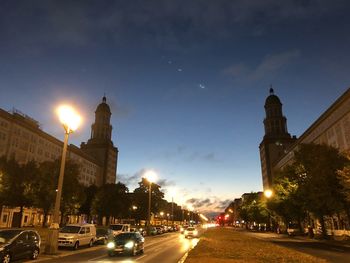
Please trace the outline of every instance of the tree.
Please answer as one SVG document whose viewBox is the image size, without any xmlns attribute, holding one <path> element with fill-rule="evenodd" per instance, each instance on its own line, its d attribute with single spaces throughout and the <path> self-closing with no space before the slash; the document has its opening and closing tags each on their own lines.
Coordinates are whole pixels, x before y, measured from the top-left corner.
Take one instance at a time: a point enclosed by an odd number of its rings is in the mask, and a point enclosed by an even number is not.
<svg viewBox="0 0 350 263">
<path fill-rule="evenodd" d="M 274 195 L 272 199 L 267 202 L 268 208 L 281 217 L 286 225 L 290 222 L 297 222 L 301 231 L 302 227 L 301 223 L 305 217 L 304 206 L 305 208 L 304 201 L 301 196 L 299 187 L 300 183 L 300 178 L 296 174 L 297 169 L 296 169 L 295 165 L 289 165 L 282 171 L 278 173 L 274 181 Z"/>
<path fill-rule="evenodd" d="M 258 192 L 253 192 L 245 196 L 239 209 L 239 212 L 241 217 L 246 223 L 246 229 L 251 224 L 255 222 L 256 223 L 266 223 L 268 219 L 268 212 L 265 205 L 262 200 Z"/>
<path fill-rule="evenodd" d="M 53 207 L 55 200 L 61 161 L 59 159 L 54 161 L 47 161 L 40 164 L 37 176 L 35 180 L 34 197 L 35 197 L 34 204 L 38 207 L 43 209 L 44 215 L 43 226 L 46 225 L 47 217 L 48 214 Z M 79 166 L 74 162 L 70 160 L 66 160 L 65 170 L 62 191 L 60 211 L 61 211 L 61 224 L 65 224 L 65 216 L 68 214 L 77 214 L 79 208 L 84 199 L 83 189 L 79 182 L 77 177 L 79 173 Z"/>
<path fill-rule="evenodd" d="M 85 197 L 86 197 L 79 210 L 80 213 L 83 214 L 87 215 L 88 218 L 87 219 L 88 222 L 91 222 L 92 218 L 92 206 L 93 200 L 95 197 L 97 193 L 98 189 L 96 185 L 91 185 L 89 186 L 84 188 Z"/>
<path fill-rule="evenodd" d="M 142 178 L 142 180 L 138 183 L 139 187 L 134 190 L 134 201 L 136 205 L 138 208 L 138 212 L 139 218 L 136 220 L 147 219 L 148 207 L 149 182 L 144 178 Z M 152 183 L 151 186 L 151 211 L 152 213 L 156 213 L 160 211 L 163 203 L 164 193 L 160 190 L 161 186 L 155 183 Z"/>
<path fill-rule="evenodd" d="M 130 205 L 130 201 L 127 194 L 129 189 L 122 183 L 118 182 L 117 184 L 106 184 L 100 187 L 97 192 L 92 202 L 92 211 L 98 215 L 99 224 L 102 224 L 102 218 L 106 217 L 108 223 L 111 216 L 120 218 L 128 215 Z"/>
<path fill-rule="evenodd" d="M 294 163 L 281 173 L 282 177 L 276 186 L 277 192 L 277 199 L 282 200 L 279 204 L 284 206 L 278 208 L 280 214 L 284 213 L 285 218 L 301 218 L 303 214 L 303 210 L 310 212 L 316 216 L 321 224 L 322 234 L 325 239 L 327 235 L 325 224 L 325 216 L 331 216 L 336 213 L 338 213 L 344 209 L 344 196 L 341 190 L 343 189 L 338 178 L 338 171 L 343 169 L 348 160 L 335 148 L 327 145 L 311 144 L 301 144 L 295 154 Z"/>
<path fill-rule="evenodd" d="M 39 164 L 39 171 L 35 180 L 34 197 L 34 205 L 39 208 L 43 208 L 44 218 L 42 224 L 43 227 L 46 226 L 47 221 L 47 217 L 50 211 L 53 207 L 55 201 L 57 180 L 57 176 L 55 173 L 56 168 L 55 167 L 56 163 L 51 161 L 47 161 Z"/>
<path fill-rule="evenodd" d="M 0 186 L 0 199 L 2 204 L 12 207 L 20 207 L 20 211 L 19 218 L 18 227 L 21 227 L 24 207 L 28 207 L 32 206 L 33 202 L 33 189 L 36 187 L 34 183 L 35 182 L 35 178 L 38 172 L 38 168 L 35 162 L 29 162 L 25 164 L 21 164 L 17 163 L 15 159 L 8 160 L 3 156 L 0 160 L 1 179 Z"/>
</svg>

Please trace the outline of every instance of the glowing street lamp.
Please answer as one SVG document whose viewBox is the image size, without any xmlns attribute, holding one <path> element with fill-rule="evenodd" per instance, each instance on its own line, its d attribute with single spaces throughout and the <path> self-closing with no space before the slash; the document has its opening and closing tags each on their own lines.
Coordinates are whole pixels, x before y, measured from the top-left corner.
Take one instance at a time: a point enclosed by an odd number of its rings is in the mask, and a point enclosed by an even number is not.
<svg viewBox="0 0 350 263">
<path fill-rule="evenodd" d="M 268 189 L 264 191 L 264 194 L 267 199 L 270 199 L 273 195 L 273 191 L 269 189 Z M 267 227 L 270 231 L 271 225 L 271 217 L 270 212 L 267 208 L 268 214 L 268 225 Z"/>
<path fill-rule="evenodd" d="M 69 134 L 74 132 L 79 126 L 81 122 L 81 118 L 79 114 L 71 107 L 66 105 L 62 105 L 57 109 L 57 113 L 60 121 L 63 126 L 65 133 L 62 155 L 59 177 L 57 190 L 56 191 L 56 196 L 53 217 L 53 221 L 50 226 L 47 238 L 45 249 L 45 253 L 50 254 L 56 254 L 58 249 L 58 243 L 59 221 L 59 217 L 60 203 L 61 199 L 65 165 L 68 140 Z"/>
<path fill-rule="evenodd" d="M 265 197 L 269 199 L 270 198 L 272 197 L 273 193 L 273 191 L 269 189 L 265 190 L 264 193 Z"/>
<path fill-rule="evenodd" d="M 149 182 L 149 191 L 148 189 L 149 194 L 148 207 L 147 224 L 147 235 L 150 235 L 150 226 L 151 208 L 151 187 L 152 183 L 156 181 L 157 177 L 157 175 L 154 171 L 150 170 L 144 174 L 144 178 Z"/>
</svg>

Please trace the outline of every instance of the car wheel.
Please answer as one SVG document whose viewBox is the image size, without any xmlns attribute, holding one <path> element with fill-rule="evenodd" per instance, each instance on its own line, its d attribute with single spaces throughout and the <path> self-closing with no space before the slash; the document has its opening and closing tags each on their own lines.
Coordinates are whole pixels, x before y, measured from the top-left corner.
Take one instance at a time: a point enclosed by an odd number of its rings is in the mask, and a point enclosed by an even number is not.
<svg viewBox="0 0 350 263">
<path fill-rule="evenodd" d="M 33 260 L 37 259 L 39 255 L 39 250 L 40 249 L 36 248 L 32 251 L 30 258 Z"/>
<path fill-rule="evenodd" d="M 108 256 L 113 257 L 115 254 L 113 251 L 108 251 Z"/>
<path fill-rule="evenodd" d="M 5 263 L 9 263 L 11 260 L 11 255 L 9 253 L 5 253 L 2 259 L 2 262 Z"/>
<path fill-rule="evenodd" d="M 92 247 L 93 245 L 93 240 L 90 240 L 89 245 L 89 247 Z"/>
<path fill-rule="evenodd" d="M 79 247 L 79 243 L 77 240 L 74 245 L 73 250 L 77 250 Z"/>
</svg>

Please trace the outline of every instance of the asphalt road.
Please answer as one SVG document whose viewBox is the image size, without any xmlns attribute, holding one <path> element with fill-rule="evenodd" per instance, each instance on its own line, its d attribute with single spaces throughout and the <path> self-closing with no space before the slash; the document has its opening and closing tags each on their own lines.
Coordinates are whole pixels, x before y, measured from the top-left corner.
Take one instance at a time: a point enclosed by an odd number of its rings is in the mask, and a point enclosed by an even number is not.
<svg viewBox="0 0 350 263">
<path fill-rule="evenodd" d="M 280 235 L 273 233 L 246 232 L 245 232 L 242 232 L 242 234 L 247 234 L 266 241 L 271 242 L 275 244 L 299 251 L 319 258 L 327 260 L 329 262 L 342 263 L 346 263 L 350 262 L 350 245 L 343 245 L 335 243 L 336 242 L 321 241 L 310 239 L 303 237 L 289 237 L 285 235 Z"/>
<path fill-rule="evenodd" d="M 125 262 L 130 263 L 135 262 L 160 263 L 158 262 L 177 263 L 185 255 L 187 251 L 198 243 L 199 239 L 196 238 L 192 239 L 186 239 L 179 233 L 167 233 L 162 235 L 151 237 L 146 237 L 145 242 L 145 249 L 143 254 L 134 257 L 125 255 L 119 255 L 112 257 L 108 257 L 106 248 L 102 245 L 91 248 L 81 248 L 77 251 L 72 252 L 63 250 L 61 257 L 49 259 L 46 255 L 40 255 L 37 261 L 54 263 L 55 262 L 72 262 L 76 263 L 81 262 Z"/>
</svg>

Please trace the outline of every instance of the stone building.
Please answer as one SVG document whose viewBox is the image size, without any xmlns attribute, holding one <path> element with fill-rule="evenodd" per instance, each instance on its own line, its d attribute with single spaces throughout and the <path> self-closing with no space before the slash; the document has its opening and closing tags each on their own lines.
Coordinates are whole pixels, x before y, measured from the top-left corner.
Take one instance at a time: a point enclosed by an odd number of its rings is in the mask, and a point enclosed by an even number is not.
<svg viewBox="0 0 350 263">
<path fill-rule="evenodd" d="M 97 107 L 95 114 L 95 122 L 91 128 L 91 137 L 86 144 L 82 143 L 80 148 L 72 144 L 68 145 L 67 158 L 75 161 L 79 165 L 80 169 L 78 177 L 79 182 L 84 186 L 95 185 L 100 186 L 107 183 L 116 183 L 116 175 L 118 150 L 113 144 L 111 139 L 112 131 L 112 127 L 110 124 L 111 111 L 106 101 L 106 97 L 103 97 L 102 101 Z M 7 111 L 0 109 L 0 157 L 5 156 L 9 159 L 13 158 L 20 163 L 25 163 L 32 160 L 37 162 L 52 161 L 62 157 L 63 142 L 42 130 L 40 126 L 39 122 L 17 110 Z M 35 225 L 40 223 L 41 217 L 40 210 L 36 209 L 26 209 L 23 218 L 23 225 Z M 9 209 L 4 206 L 0 220 L 0 227 L 7 227 L 11 226 L 18 209 Z"/>
<path fill-rule="evenodd" d="M 274 95 L 274 91 L 271 87 L 270 91 L 270 95 L 266 99 L 264 107 L 266 115 L 264 122 L 265 134 L 261 143 L 259 147 L 260 151 L 261 167 L 262 172 L 263 186 L 264 190 L 271 188 L 272 186 L 274 175 L 274 166 L 277 160 L 279 160 L 285 153 L 288 147 L 293 144 L 296 140 L 295 136 L 291 137 L 287 129 L 287 120 L 282 111 L 282 104 L 278 96 Z"/>
</svg>

